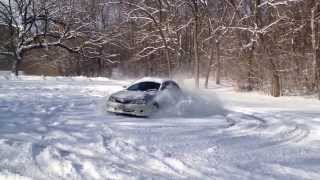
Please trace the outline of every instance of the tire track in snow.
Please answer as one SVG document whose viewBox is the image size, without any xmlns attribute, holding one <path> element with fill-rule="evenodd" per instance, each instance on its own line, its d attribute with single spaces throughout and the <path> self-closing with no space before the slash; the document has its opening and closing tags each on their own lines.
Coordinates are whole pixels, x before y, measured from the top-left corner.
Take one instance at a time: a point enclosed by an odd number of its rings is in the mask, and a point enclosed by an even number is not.
<svg viewBox="0 0 320 180">
<path fill-rule="evenodd" d="M 280 123 L 279 125 L 278 119 L 276 123 L 277 129 L 269 122 L 273 121 L 262 118 L 257 115 L 248 114 L 237 112 L 230 112 L 225 115 L 226 120 L 230 125 L 227 127 L 228 131 L 234 132 L 236 136 L 244 136 L 257 134 L 261 136 L 263 135 L 267 135 L 268 141 L 258 146 L 261 148 L 264 148 L 270 146 L 274 146 L 286 144 L 291 143 L 298 143 L 302 141 L 307 138 L 310 133 L 310 129 L 306 126 L 295 122 L 294 121 L 290 122 L 292 124 Z M 277 126 L 282 125 L 279 127 Z"/>
<path fill-rule="evenodd" d="M 310 129 L 307 127 L 300 124 L 297 124 L 293 125 L 283 125 L 283 130 L 280 131 L 280 132 L 273 134 L 273 135 L 270 139 L 270 141 L 263 144 L 262 144 L 260 148 L 263 148 L 271 146 L 278 146 L 291 143 L 298 143 L 302 141 L 306 138 L 307 138 L 310 133 Z"/>
<path fill-rule="evenodd" d="M 108 136 L 102 135 L 103 145 L 112 155 L 116 156 L 120 159 L 127 163 L 129 162 L 129 166 L 135 169 L 139 169 L 139 170 L 143 169 L 150 173 L 157 173 L 161 174 L 163 173 L 167 174 L 172 177 L 181 178 L 192 177 L 196 178 L 205 177 L 202 173 L 196 170 L 189 165 L 182 161 L 172 157 L 171 153 L 163 153 L 160 149 L 155 149 L 151 150 L 150 148 L 146 147 L 140 147 L 136 145 L 136 144 L 132 142 L 128 142 L 118 137 L 112 136 Z"/>
<path fill-rule="evenodd" d="M 268 126 L 267 121 L 264 119 L 257 116 L 251 114 L 247 114 L 238 112 L 227 112 L 229 113 L 225 114 L 225 118 L 226 120 L 229 124 L 227 128 L 229 130 L 241 132 L 240 134 L 247 134 L 256 133 L 256 131 L 260 131 L 267 128 Z"/>
</svg>

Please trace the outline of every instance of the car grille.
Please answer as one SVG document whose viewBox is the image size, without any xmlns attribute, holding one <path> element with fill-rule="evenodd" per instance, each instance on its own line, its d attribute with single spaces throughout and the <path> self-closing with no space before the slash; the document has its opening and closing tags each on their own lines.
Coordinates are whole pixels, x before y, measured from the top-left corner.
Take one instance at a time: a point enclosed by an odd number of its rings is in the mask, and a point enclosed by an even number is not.
<svg viewBox="0 0 320 180">
<path fill-rule="evenodd" d="M 131 100 L 123 99 L 115 99 L 115 100 L 117 103 L 128 104 L 132 102 Z"/>
</svg>

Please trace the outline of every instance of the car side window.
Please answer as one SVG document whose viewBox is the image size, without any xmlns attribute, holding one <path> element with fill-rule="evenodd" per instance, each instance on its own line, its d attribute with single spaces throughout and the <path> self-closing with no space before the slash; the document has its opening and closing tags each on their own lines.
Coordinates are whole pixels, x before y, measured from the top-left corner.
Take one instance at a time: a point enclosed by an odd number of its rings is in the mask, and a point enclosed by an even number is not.
<svg viewBox="0 0 320 180">
<path fill-rule="evenodd" d="M 161 90 L 166 90 L 164 89 L 173 90 L 179 90 L 180 89 L 176 83 L 168 81 L 169 82 L 164 82 L 162 87 Z"/>
<path fill-rule="evenodd" d="M 161 88 L 161 92 L 162 91 L 166 89 L 167 89 L 169 82 L 164 82 Z"/>
<path fill-rule="evenodd" d="M 159 89 L 160 85 L 159 83 L 151 82 L 141 82 L 136 84 L 135 84 L 127 88 L 127 90 L 132 91 L 142 91 L 157 90 Z"/>
<path fill-rule="evenodd" d="M 174 82 L 170 82 L 171 89 L 172 88 L 176 90 L 179 90 L 180 89 L 178 85 Z"/>
</svg>

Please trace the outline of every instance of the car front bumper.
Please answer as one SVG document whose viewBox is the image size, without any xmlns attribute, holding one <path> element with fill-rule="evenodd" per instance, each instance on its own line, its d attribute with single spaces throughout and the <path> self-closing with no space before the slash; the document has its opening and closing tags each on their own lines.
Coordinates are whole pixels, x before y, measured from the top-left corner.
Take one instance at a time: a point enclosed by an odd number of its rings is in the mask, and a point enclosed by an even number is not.
<svg viewBox="0 0 320 180">
<path fill-rule="evenodd" d="M 156 110 L 156 107 L 151 105 L 145 104 L 123 104 L 115 102 L 112 102 L 108 101 L 107 104 L 107 111 L 110 112 L 119 114 L 123 114 L 136 116 L 145 117 L 152 115 Z"/>
</svg>

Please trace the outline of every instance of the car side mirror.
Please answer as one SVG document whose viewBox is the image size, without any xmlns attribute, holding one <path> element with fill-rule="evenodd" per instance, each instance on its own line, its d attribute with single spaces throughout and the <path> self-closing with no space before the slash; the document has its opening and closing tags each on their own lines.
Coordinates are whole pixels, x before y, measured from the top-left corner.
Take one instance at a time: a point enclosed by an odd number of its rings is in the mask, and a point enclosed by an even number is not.
<svg viewBox="0 0 320 180">
<path fill-rule="evenodd" d="M 123 85 L 122 88 L 127 89 L 129 87 L 127 85 Z"/>
</svg>

